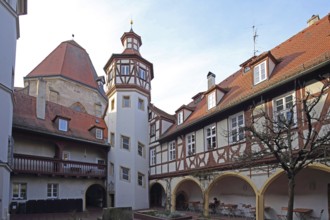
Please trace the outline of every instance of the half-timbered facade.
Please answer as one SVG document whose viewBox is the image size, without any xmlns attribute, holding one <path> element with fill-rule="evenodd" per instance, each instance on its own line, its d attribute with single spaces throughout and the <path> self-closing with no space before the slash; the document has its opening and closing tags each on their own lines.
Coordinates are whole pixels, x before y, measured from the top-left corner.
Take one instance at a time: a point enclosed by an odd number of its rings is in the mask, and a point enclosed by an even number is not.
<svg viewBox="0 0 330 220">
<path fill-rule="evenodd" d="M 150 164 L 150 198 L 151 206 L 167 206 L 174 210 L 181 210 L 192 208 L 202 210 L 205 215 L 209 215 L 209 205 L 215 196 L 223 205 L 230 204 L 236 207 L 234 213 L 223 213 L 227 215 L 243 215 L 248 207 L 252 207 L 256 212 L 257 219 L 277 219 L 277 215 L 281 214 L 283 206 L 287 206 L 287 178 L 283 170 L 273 166 L 279 162 L 274 158 L 263 158 L 254 163 L 242 160 L 242 156 L 250 152 L 257 152 L 265 149 L 265 145 L 252 143 L 245 127 L 262 112 L 267 112 L 273 122 L 280 120 L 294 120 L 297 137 L 293 137 L 292 143 L 298 151 L 305 141 L 297 134 L 303 134 L 307 129 L 306 125 L 297 119 L 302 118 L 302 113 L 298 107 L 292 111 L 288 110 L 309 94 L 319 94 L 324 83 L 319 76 L 329 80 L 330 62 L 330 43 L 329 39 L 330 21 L 330 14 L 320 20 L 314 15 L 315 22 L 283 43 L 268 51 L 253 57 L 242 63 L 239 70 L 218 84 L 215 83 L 215 74 L 208 72 L 207 77 L 207 89 L 193 97 L 192 102 L 179 108 L 175 113 L 173 121 L 167 119 L 172 117 L 157 117 L 158 109 L 153 106 L 149 108 Z M 329 168 L 320 163 L 315 163 L 301 171 L 297 177 L 296 183 L 295 206 L 308 209 L 311 216 L 318 216 L 322 209 L 324 219 L 329 218 L 330 181 Z M 317 107 L 318 116 L 326 114 L 329 110 L 330 98 L 326 92 Z M 328 125 L 318 123 L 313 123 L 315 131 L 319 132 L 326 131 Z M 259 124 L 263 123 L 265 119 L 261 117 Z"/>
</svg>

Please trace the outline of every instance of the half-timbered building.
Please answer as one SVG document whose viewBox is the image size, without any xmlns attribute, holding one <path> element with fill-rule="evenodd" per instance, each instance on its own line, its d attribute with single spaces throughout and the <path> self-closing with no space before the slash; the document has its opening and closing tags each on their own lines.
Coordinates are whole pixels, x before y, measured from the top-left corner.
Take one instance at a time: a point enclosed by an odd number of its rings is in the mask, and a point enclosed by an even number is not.
<svg viewBox="0 0 330 220">
<path fill-rule="evenodd" d="M 248 131 L 244 129 L 257 113 L 251 110 L 251 106 L 261 109 L 276 118 L 288 118 L 291 113 L 295 114 L 292 118 L 301 117 L 301 113 L 298 109 L 292 112 L 287 111 L 298 100 L 309 94 L 318 94 L 324 83 L 319 76 L 325 77 L 329 81 L 330 61 L 330 14 L 320 20 L 317 16 L 313 16 L 308 27 L 272 49 L 250 58 L 241 64 L 237 71 L 219 83 L 215 83 L 215 74 L 210 72 L 206 76 L 207 89 L 195 95 L 190 103 L 177 109 L 174 116 L 170 116 L 151 105 L 149 109 L 150 173 L 150 206 L 166 206 L 172 210 L 179 210 L 194 209 L 209 215 L 210 205 L 216 197 L 226 210 L 222 210 L 227 215 L 243 215 L 247 209 L 255 211 L 257 219 L 275 219 L 283 212 L 282 207 L 287 206 L 288 181 L 285 172 L 280 168 L 273 165 L 279 162 L 274 159 L 266 162 L 261 159 L 252 165 L 251 161 L 242 164 L 241 157 L 245 153 L 255 151 L 261 151 L 265 146 L 261 144 L 255 144 L 250 141 Z M 329 219 L 330 183 L 330 169 L 323 164 L 316 162 L 302 170 L 296 177 L 295 207 L 307 209 L 310 216 L 318 216 L 323 209 L 323 219 Z M 320 116 L 329 111 L 330 98 L 327 92 L 318 105 L 317 110 Z M 302 133 L 307 129 L 305 124 L 297 122 L 296 129 Z M 296 138 L 293 142 L 298 150 L 302 146 L 303 140 Z M 327 126 L 314 123 L 315 131 L 319 132 Z"/>
</svg>

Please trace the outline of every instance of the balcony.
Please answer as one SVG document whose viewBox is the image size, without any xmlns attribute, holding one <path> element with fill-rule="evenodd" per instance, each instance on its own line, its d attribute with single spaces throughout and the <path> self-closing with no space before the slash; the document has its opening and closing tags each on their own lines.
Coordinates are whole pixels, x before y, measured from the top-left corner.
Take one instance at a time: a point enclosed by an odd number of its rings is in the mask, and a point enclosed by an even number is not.
<svg viewBox="0 0 330 220">
<path fill-rule="evenodd" d="M 102 179 L 106 177 L 106 165 L 101 164 L 81 162 L 55 159 L 47 157 L 34 156 L 28 155 L 18 154 L 14 154 L 13 163 L 13 174 L 22 174 L 49 175 L 53 176 L 74 177 L 93 178 L 97 178 Z"/>
</svg>

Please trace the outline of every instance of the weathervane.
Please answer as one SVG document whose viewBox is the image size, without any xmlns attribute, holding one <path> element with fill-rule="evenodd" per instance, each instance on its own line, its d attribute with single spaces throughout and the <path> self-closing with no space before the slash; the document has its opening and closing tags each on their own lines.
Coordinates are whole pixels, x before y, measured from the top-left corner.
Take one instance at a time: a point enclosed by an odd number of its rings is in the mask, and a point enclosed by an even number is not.
<svg viewBox="0 0 330 220">
<path fill-rule="evenodd" d="M 260 51 L 256 50 L 256 40 L 258 36 L 257 34 L 257 30 L 255 26 L 253 24 L 252 29 L 253 27 L 253 36 L 254 48 L 253 53 L 255 57 L 256 55 L 256 53 Z"/>
</svg>

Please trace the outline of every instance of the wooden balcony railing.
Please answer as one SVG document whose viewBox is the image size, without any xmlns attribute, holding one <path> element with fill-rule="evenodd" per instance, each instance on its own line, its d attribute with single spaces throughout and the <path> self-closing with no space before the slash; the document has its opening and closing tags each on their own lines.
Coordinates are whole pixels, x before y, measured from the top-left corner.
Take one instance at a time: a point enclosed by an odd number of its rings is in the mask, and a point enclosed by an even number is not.
<svg viewBox="0 0 330 220">
<path fill-rule="evenodd" d="M 52 158 L 36 156 L 27 155 L 19 154 L 14 154 L 13 167 L 13 172 L 16 173 L 35 174 L 39 175 L 66 176 L 82 177 L 91 178 L 106 178 L 106 165 L 101 164 L 81 162 L 65 160 L 61 160 Z"/>
</svg>

